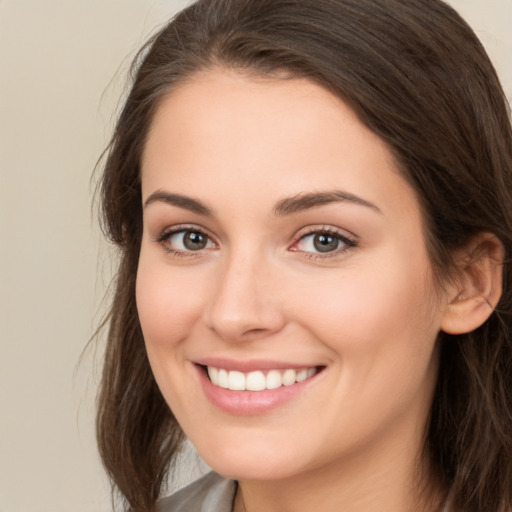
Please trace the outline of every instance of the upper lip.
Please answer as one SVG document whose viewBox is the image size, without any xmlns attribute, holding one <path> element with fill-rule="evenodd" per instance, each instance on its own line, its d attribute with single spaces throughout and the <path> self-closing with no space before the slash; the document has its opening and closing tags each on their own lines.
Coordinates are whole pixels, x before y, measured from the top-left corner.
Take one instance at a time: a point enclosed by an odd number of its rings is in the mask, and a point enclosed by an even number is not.
<svg viewBox="0 0 512 512">
<path fill-rule="evenodd" d="M 238 371 L 243 373 L 247 373 L 253 371 L 278 369 L 276 370 L 297 369 L 309 368 L 326 365 L 315 363 L 302 363 L 272 360 L 264 360 L 258 359 L 245 361 L 221 358 L 200 358 L 202 359 L 195 360 L 194 363 L 201 366 L 209 366 L 230 371 Z"/>
</svg>

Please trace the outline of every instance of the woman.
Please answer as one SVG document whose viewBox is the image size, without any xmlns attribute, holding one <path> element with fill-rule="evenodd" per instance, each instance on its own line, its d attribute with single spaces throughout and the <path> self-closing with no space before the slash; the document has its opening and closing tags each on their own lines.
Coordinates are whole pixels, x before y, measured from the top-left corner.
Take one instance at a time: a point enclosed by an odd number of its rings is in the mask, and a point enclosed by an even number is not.
<svg viewBox="0 0 512 512">
<path fill-rule="evenodd" d="M 194 2 L 149 42 L 136 61 L 132 87 L 109 147 L 101 184 L 104 229 L 121 253 L 113 303 L 98 414 L 98 440 L 104 464 L 131 511 L 152 511 L 185 435 L 216 473 L 160 503 L 158 510 L 271 511 L 278 510 L 413 511 L 509 511 L 512 507 L 512 386 L 511 367 L 512 135 L 505 97 L 492 66 L 473 32 L 450 7 L 438 0 L 213 0 Z"/>
</svg>

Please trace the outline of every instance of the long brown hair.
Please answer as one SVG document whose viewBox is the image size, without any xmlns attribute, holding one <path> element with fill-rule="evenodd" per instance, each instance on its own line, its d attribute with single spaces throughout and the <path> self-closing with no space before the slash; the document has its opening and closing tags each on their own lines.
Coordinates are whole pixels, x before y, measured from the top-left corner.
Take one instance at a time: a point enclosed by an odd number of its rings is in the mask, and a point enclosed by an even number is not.
<svg viewBox="0 0 512 512">
<path fill-rule="evenodd" d="M 131 89 L 105 155 L 104 170 L 100 184 L 103 227 L 108 238 L 120 248 L 120 263 L 108 322 L 109 330 L 97 418 L 98 443 L 104 465 L 130 511 L 139 512 L 152 510 L 183 438 L 181 429 L 161 396 L 147 360 L 135 302 L 135 285 L 142 226 L 140 159 L 155 110 L 165 96 L 197 71 L 223 67 L 256 74 L 309 78 L 332 91 L 352 107 L 363 123 L 388 143 L 423 206 L 428 250 L 437 276 L 445 276 L 453 269 L 452 254 L 480 231 L 493 232 L 505 246 L 503 296 L 487 323 L 473 332 L 455 337 L 440 333 L 441 357 L 439 377 L 424 447 L 449 494 L 453 510 L 469 512 L 512 510 L 512 269 L 509 259 L 512 253 L 512 135 L 507 102 L 492 64 L 474 33 L 452 8 L 440 0 L 200 0 L 182 11 L 143 48 L 134 62 Z"/>
</svg>

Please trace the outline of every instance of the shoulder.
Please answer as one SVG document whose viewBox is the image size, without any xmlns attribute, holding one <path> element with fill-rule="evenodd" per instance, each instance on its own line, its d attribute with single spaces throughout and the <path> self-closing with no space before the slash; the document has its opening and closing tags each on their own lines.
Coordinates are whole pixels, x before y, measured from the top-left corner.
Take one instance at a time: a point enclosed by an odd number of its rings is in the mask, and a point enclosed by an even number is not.
<svg viewBox="0 0 512 512">
<path fill-rule="evenodd" d="M 168 497 L 160 501 L 157 505 L 156 512 L 231 512 L 236 489 L 236 482 L 232 480 L 227 480 L 214 472 L 210 472 Z"/>
</svg>

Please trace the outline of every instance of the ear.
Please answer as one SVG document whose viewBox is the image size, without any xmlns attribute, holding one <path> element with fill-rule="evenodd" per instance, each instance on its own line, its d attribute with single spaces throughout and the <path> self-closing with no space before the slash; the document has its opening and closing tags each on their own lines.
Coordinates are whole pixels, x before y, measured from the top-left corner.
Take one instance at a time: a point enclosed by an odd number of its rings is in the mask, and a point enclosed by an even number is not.
<svg viewBox="0 0 512 512">
<path fill-rule="evenodd" d="M 449 334 L 461 334 L 471 332 L 480 326 L 490 317 L 501 297 L 502 291 L 502 271 L 504 256 L 504 247 L 500 240 L 494 235 L 490 233 L 480 233 L 461 251 L 457 258 L 458 271 L 453 283 L 447 286 L 448 302 L 442 318 L 441 330 Z"/>
</svg>

